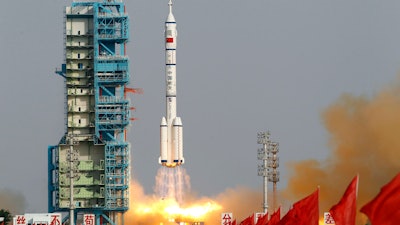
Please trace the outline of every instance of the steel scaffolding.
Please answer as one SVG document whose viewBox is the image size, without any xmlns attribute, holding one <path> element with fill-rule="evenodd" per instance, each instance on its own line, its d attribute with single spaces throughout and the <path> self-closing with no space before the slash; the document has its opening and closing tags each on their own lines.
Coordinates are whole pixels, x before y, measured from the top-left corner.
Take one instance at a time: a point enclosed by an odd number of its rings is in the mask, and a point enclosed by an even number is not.
<svg viewBox="0 0 400 225">
<path fill-rule="evenodd" d="M 65 63 L 57 73 L 65 78 L 66 96 L 66 132 L 57 145 L 49 146 L 48 150 L 49 198 L 49 212 L 70 211 L 69 221 L 78 223 L 79 219 L 86 214 L 95 215 L 96 225 L 108 223 L 114 225 L 123 223 L 123 216 L 129 207 L 130 151 L 130 145 L 126 139 L 126 131 L 130 121 L 130 101 L 126 98 L 127 86 L 130 80 L 129 61 L 126 51 L 126 45 L 129 39 L 129 19 L 122 1 L 111 0 L 88 1 L 75 1 L 65 10 Z"/>
</svg>

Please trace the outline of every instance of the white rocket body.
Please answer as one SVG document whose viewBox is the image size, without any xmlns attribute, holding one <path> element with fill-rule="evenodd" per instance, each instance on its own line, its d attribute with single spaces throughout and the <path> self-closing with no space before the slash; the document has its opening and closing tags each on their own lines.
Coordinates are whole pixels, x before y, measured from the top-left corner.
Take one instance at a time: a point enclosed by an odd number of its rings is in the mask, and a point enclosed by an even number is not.
<svg viewBox="0 0 400 225">
<path fill-rule="evenodd" d="M 181 118 L 176 116 L 177 112 L 176 99 L 176 57 L 177 35 L 176 22 L 172 12 L 172 0 L 169 0 L 169 13 L 165 23 L 165 36 L 166 80 L 166 117 L 163 116 L 160 127 L 160 154 L 159 163 L 168 167 L 175 167 L 184 163 L 183 152 L 183 140 L 182 123 Z"/>
</svg>

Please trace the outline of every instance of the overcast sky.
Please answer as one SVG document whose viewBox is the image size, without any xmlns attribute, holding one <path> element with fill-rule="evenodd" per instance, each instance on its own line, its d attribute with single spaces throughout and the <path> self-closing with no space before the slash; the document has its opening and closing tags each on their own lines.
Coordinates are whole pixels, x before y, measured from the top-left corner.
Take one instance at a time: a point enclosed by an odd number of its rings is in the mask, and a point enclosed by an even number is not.
<svg viewBox="0 0 400 225">
<path fill-rule="evenodd" d="M 286 163 L 310 158 L 323 159 L 328 155 L 328 135 L 321 121 L 320 113 L 344 93 L 359 95 L 371 95 L 395 80 L 400 68 L 400 0 L 259 0 L 255 1 L 225 0 L 174 0 L 174 13 L 178 26 L 177 69 L 178 114 L 183 120 L 185 167 L 191 178 L 192 189 L 203 196 L 213 196 L 230 187 L 247 186 L 262 191 L 262 180 L 257 175 L 257 132 L 270 130 L 272 140 L 280 143 L 281 181 L 277 186 L 284 189 L 287 179 Z M 18 0 L 4 2 L 0 8 L 0 144 L 0 189 L 12 189 L 24 195 L 27 202 L 26 212 L 45 212 L 47 208 L 47 147 L 58 143 L 65 131 L 64 116 L 64 79 L 53 72 L 63 63 L 63 8 L 72 1 L 60 0 Z M 158 168 L 159 146 L 159 123 L 165 114 L 164 23 L 168 11 L 167 0 L 125 1 L 130 18 L 131 39 L 128 48 L 131 72 L 131 87 L 143 88 L 144 94 L 131 96 L 137 120 L 129 128 L 128 139 L 132 147 L 132 174 L 144 187 L 147 193 L 152 193 Z"/>
</svg>

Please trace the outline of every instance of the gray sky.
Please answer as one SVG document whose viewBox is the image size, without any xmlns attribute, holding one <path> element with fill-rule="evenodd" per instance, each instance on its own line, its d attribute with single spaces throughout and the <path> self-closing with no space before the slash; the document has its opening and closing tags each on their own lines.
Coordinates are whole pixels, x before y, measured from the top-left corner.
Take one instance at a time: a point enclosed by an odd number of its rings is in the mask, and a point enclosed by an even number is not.
<svg viewBox="0 0 400 225">
<path fill-rule="evenodd" d="M 185 167 L 191 178 L 192 189 L 203 196 L 213 196 L 230 187 L 245 186 L 262 190 L 262 180 L 257 175 L 257 132 L 267 130 L 271 131 L 271 139 L 280 143 L 281 181 L 278 187 L 285 188 L 287 177 L 286 162 L 310 158 L 323 159 L 328 155 L 327 134 L 321 122 L 320 113 L 343 93 L 359 95 L 370 95 L 378 91 L 381 87 L 394 81 L 400 69 L 400 2 L 396 0 L 273 0 L 244 1 L 234 0 L 204 0 L 200 1 L 174 0 L 174 14 L 178 24 L 177 70 L 178 94 L 178 114 L 182 119 L 184 127 L 184 145 Z M 63 58 L 63 8 L 72 1 L 63 0 L 20 0 L 4 2 L 0 8 L 0 65 L 1 71 L 0 94 L 1 98 L 0 117 L 0 189 L 11 189 L 24 195 L 27 202 L 26 212 L 43 212 L 47 210 L 47 146 L 57 144 L 64 132 L 64 84 L 62 78 L 54 74 L 55 68 L 61 65 Z M 128 138 L 132 145 L 132 174 L 144 187 L 147 193 L 152 193 L 156 172 L 158 168 L 159 144 L 159 124 L 165 113 L 164 52 L 164 22 L 167 15 L 167 0 L 147 1 L 130 1 L 125 1 L 130 18 L 131 40 L 128 47 L 131 70 L 131 87 L 143 88 L 145 94 L 131 96 L 133 106 L 137 108 L 133 116 L 139 119 L 130 126 Z"/>
</svg>

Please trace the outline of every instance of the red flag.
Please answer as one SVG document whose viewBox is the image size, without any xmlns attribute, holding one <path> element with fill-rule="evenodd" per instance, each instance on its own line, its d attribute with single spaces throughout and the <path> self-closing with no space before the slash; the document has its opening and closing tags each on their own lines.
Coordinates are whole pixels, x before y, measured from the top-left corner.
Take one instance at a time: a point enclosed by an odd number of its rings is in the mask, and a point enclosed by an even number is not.
<svg viewBox="0 0 400 225">
<path fill-rule="evenodd" d="M 367 215 L 372 225 L 398 225 L 400 220 L 400 174 L 399 172 L 389 183 L 382 187 L 380 193 L 371 201 L 362 207 L 360 211 Z"/>
<path fill-rule="evenodd" d="M 319 190 L 318 188 L 315 192 L 303 199 L 299 201 L 294 204 L 292 209 L 290 209 L 288 213 L 282 218 L 278 224 L 279 225 L 318 225 L 319 221 L 319 205 L 318 198 L 319 194 Z"/>
<path fill-rule="evenodd" d="M 268 221 L 268 211 L 267 213 L 263 213 L 265 214 L 263 215 L 259 218 L 258 219 L 256 225 L 266 225 Z"/>
<path fill-rule="evenodd" d="M 276 211 L 272 214 L 270 219 L 267 224 L 268 225 L 277 225 L 279 223 L 280 219 L 280 206 L 277 211 Z"/>
<path fill-rule="evenodd" d="M 241 225 L 254 225 L 254 212 L 252 215 L 243 220 L 240 224 Z"/>
<path fill-rule="evenodd" d="M 347 188 L 344 194 L 339 202 L 330 209 L 330 212 L 334 220 L 336 225 L 355 225 L 356 217 L 356 201 L 358 189 L 358 185 L 359 177 L 357 174 L 357 176 L 353 178 L 353 179 Z"/>
<path fill-rule="evenodd" d="M 169 43 L 173 43 L 173 38 L 166 38 L 166 42 Z"/>
</svg>

